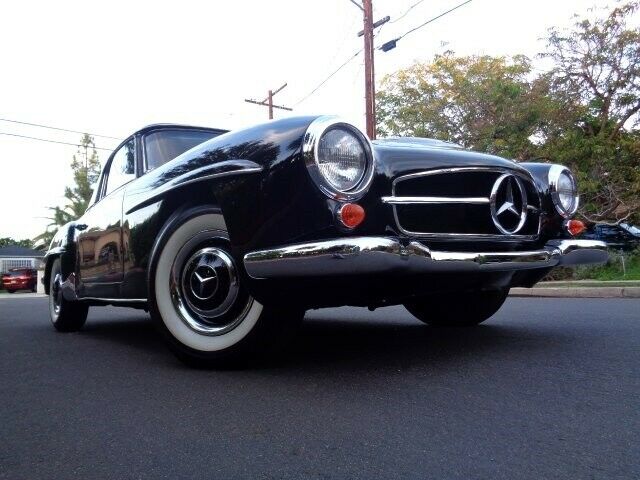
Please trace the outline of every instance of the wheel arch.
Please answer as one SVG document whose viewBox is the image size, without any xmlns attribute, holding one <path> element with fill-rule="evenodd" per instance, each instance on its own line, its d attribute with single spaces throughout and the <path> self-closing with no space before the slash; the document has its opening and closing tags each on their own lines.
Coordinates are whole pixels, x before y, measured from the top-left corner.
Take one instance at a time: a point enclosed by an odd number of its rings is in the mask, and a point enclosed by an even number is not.
<svg viewBox="0 0 640 480">
<path fill-rule="evenodd" d="M 77 249 L 76 234 L 83 226 L 77 229 L 78 225 L 76 221 L 70 222 L 59 228 L 54 237 L 44 258 L 45 268 L 43 280 L 46 294 L 49 294 L 49 285 L 52 266 L 56 259 L 60 259 L 62 276 L 66 279 L 69 274 L 75 272 L 76 268 L 76 255 Z"/>
</svg>

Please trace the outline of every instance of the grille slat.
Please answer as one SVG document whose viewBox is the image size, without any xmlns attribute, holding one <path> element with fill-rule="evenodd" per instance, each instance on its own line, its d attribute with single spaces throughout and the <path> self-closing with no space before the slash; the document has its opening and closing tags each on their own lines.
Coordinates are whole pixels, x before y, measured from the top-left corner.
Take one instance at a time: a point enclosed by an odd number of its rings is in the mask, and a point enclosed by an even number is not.
<svg viewBox="0 0 640 480">
<path fill-rule="evenodd" d="M 532 179 L 522 172 L 503 168 L 481 167 L 461 167 L 457 168 L 426 171 L 400 176 L 393 181 L 391 197 L 383 197 L 383 202 L 391 204 L 398 228 L 405 234 L 420 237 L 456 237 L 467 238 L 471 237 L 492 238 L 534 239 L 538 236 L 540 227 L 540 198 Z M 520 230 L 513 234 L 500 233 L 492 217 L 490 200 L 493 187 L 497 180 L 504 174 L 509 174 L 519 179 L 522 186 L 526 192 L 528 206 L 526 220 Z M 495 200 L 501 205 L 508 200 L 501 197 Z M 522 200 L 517 189 L 516 200 Z"/>
</svg>

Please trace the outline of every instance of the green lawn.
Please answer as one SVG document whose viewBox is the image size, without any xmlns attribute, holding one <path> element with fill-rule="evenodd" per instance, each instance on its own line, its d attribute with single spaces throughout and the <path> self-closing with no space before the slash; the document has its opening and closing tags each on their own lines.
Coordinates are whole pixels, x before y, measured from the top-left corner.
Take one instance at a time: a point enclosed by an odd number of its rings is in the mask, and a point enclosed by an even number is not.
<svg viewBox="0 0 640 480">
<path fill-rule="evenodd" d="M 574 271 L 573 279 L 580 280 L 590 279 L 603 281 L 620 280 L 640 280 L 640 255 L 637 251 L 633 253 L 621 255 L 617 253 L 611 253 L 610 260 L 606 265 L 593 267 L 579 267 Z M 624 269 L 623 266 L 623 258 L 624 260 Z"/>
</svg>

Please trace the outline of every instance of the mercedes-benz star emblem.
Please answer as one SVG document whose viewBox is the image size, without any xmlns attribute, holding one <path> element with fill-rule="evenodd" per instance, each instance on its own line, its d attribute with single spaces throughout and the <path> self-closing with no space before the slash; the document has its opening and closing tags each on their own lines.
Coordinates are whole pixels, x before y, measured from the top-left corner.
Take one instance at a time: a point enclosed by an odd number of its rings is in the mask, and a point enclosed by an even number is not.
<svg viewBox="0 0 640 480">
<path fill-rule="evenodd" d="M 526 191 L 520 179 L 513 175 L 509 174 L 502 174 L 496 181 L 493 186 L 490 199 L 491 216 L 495 225 L 502 234 L 515 234 L 523 227 L 526 221 L 527 213 L 527 198 Z"/>
<path fill-rule="evenodd" d="M 200 264 L 192 272 L 190 280 L 191 289 L 194 296 L 201 300 L 206 300 L 212 297 L 216 292 L 218 285 L 218 279 L 215 270 L 210 266 L 206 264 Z"/>
</svg>

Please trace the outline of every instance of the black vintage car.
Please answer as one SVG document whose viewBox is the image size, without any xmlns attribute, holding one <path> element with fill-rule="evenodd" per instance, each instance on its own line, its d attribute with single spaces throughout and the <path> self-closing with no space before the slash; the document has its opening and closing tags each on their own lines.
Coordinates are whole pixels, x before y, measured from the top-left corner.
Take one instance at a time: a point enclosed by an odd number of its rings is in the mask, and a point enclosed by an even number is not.
<svg viewBox="0 0 640 480">
<path fill-rule="evenodd" d="M 433 326 L 473 326 L 492 316 L 502 305 L 511 286 L 532 286 L 555 266 L 604 262 L 607 258 L 604 242 L 572 239 L 569 222 L 579 203 L 574 176 L 560 165 L 511 162 L 503 158 L 472 152 L 442 141 L 413 138 L 393 138 L 370 142 L 354 125 L 334 117 L 306 116 L 279 120 L 232 132 L 175 125 L 155 125 L 140 130 L 124 141 L 109 158 L 86 214 L 58 230 L 46 256 L 45 286 L 50 299 L 51 320 L 58 331 L 74 331 L 83 327 L 89 306 L 113 304 L 148 309 L 174 352 L 186 362 L 210 364 L 240 359 L 281 342 L 309 308 L 343 305 L 378 307 L 402 303 L 416 318 Z"/>
</svg>

